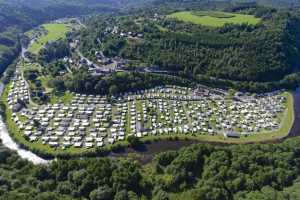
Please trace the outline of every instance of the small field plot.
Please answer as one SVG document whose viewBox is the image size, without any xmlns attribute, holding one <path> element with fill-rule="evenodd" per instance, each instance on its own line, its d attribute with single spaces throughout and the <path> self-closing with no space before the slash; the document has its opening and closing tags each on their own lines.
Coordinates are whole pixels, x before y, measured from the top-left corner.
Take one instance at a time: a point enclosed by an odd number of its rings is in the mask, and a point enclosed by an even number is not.
<svg viewBox="0 0 300 200">
<path fill-rule="evenodd" d="M 41 26 L 45 29 L 46 33 L 41 36 L 38 38 L 36 40 L 29 48 L 28 51 L 34 54 L 37 54 L 40 50 L 46 43 L 50 41 L 54 41 L 65 38 L 67 36 L 65 35 L 70 29 L 70 28 L 68 24 L 57 24 L 54 23 L 50 24 L 45 24 Z"/>
<path fill-rule="evenodd" d="M 205 26 L 217 27 L 221 27 L 225 25 L 226 24 L 243 24 L 243 23 L 255 25 L 261 21 L 261 19 L 251 15 L 240 14 L 232 13 L 221 12 L 207 11 L 186 11 L 182 12 L 177 12 L 167 16 L 167 17 L 174 18 L 186 22 L 188 22 Z"/>
</svg>

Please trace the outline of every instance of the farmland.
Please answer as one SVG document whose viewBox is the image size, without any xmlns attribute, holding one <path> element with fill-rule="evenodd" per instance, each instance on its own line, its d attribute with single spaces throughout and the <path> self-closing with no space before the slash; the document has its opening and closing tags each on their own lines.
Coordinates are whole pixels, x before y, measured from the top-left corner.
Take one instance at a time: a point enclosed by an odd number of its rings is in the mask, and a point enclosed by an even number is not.
<svg viewBox="0 0 300 200">
<path fill-rule="evenodd" d="M 41 26 L 44 31 L 40 36 L 36 38 L 32 45 L 29 47 L 28 51 L 34 54 L 37 54 L 40 50 L 47 42 L 51 41 L 55 41 L 60 39 L 64 39 L 66 34 L 70 28 L 69 28 L 68 24 L 50 23 L 49 24 L 45 24 Z M 26 35 L 30 36 L 35 35 L 31 32 L 27 32 L 29 33 Z"/>
<path fill-rule="evenodd" d="M 197 11 L 193 12 L 186 11 L 182 12 L 176 12 L 169 15 L 166 17 L 177 19 L 181 21 L 188 22 L 205 26 L 216 27 L 221 27 L 225 25 L 226 24 L 245 24 L 243 23 L 254 25 L 260 22 L 262 20 L 261 19 L 254 17 L 256 16 L 242 14 L 230 13 L 223 12 L 205 11 Z"/>
</svg>

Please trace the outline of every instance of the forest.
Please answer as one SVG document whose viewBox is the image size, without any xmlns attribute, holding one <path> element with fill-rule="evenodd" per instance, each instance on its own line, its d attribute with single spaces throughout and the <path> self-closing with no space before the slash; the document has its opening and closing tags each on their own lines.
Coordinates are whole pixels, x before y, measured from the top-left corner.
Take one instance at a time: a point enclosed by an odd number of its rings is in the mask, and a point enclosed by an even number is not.
<svg viewBox="0 0 300 200">
<path fill-rule="evenodd" d="M 62 160 L 52 161 L 49 165 L 41 166 L 35 166 L 19 157 L 14 153 L 1 146 L 0 154 L 0 199 L 11 200 L 19 199 L 26 200 L 67 200 L 71 199 L 112 200 L 154 199 L 159 200 L 187 199 L 218 200 L 222 199 L 231 200 L 250 200 L 255 199 L 278 200 L 299 199 L 299 193 L 295 192 L 299 188 L 300 162 L 299 138 L 294 138 L 279 144 L 259 144 L 223 146 L 204 144 L 195 144 L 177 151 L 168 151 L 157 154 L 150 163 L 143 165 L 130 156 L 126 158 L 93 158 Z"/>
<path fill-rule="evenodd" d="M 82 69 L 81 70 L 73 72 L 73 74 L 65 77 L 59 77 L 49 80 L 48 85 L 53 88 L 56 88 L 57 91 L 62 91 L 69 90 L 78 93 L 109 95 L 117 95 L 121 93 L 152 88 L 156 86 L 167 85 L 191 86 L 194 84 L 190 81 L 177 77 L 146 73 L 135 73 L 119 72 L 106 76 L 93 76 L 89 74 L 86 70 Z"/>
<path fill-rule="evenodd" d="M 285 76 L 294 72 L 299 63 L 300 51 L 299 52 L 300 44 L 297 39 L 300 35 L 300 16 L 295 12 L 287 12 L 272 10 L 251 9 L 244 11 L 262 18 L 264 20 L 257 25 L 228 25 L 218 28 L 212 28 L 185 23 L 168 18 L 164 18 L 158 22 L 154 22 L 146 19 L 150 16 L 141 16 L 146 18 L 141 25 L 134 24 L 130 22 L 131 16 L 120 17 L 112 20 L 124 30 L 131 30 L 137 32 L 144 32 L 145 38 L 141 41 L 125 40 L 117 35 L 105 34 L 103 28 L 106 24 L 102 21 L 108 19 L 100 17 L 94 20 L 90 29 L 84 30 L 81 38 L 82 42 L 81 49 L 84 54 L 91 55 L 91 49 L 99 50 L 99 45 L 94 42 L 97 38 L 101 38 L 103 52 L 108 56 L 119 56 L 131 60 L 138 61 L 141 65 L 152 66 L 158 66 L 164 70 L 179 72 L 186 77 L 196 77 L 200 75 L 222 79 L 238 81 L 243 81 L 266 82 L 282 80 Z"/>
<path fill-rule="evenodd" d="M 295 89 L 298 85 L 300 81 L 300 73 L 296 73 L 291 75 L 286 76 L 283 80 L 276 82 L 245 82 L 213 79 L 206 76 L 202 76 L 200 75 L 195 78 L 191 79 L 173 75 L 169 75 L 150 73 L 128 72 L 119 72 L 104 76 L 98 76 L 96 77 L 89 74 L 87 70 L 83 69 L 76 71 L 74 71 L 72 75 L 64 76 L 58 76 L 58 72 L 64 68 L 64 65 L 60 62 L 55 62 L 50 64 L 46 69 L 45 67 L 46 72 L 53 76 L 47 83 L 50 88 L 54 88 L 58 92 L 63 92 L 67 90 L 79 93 L 90 94 L 113 95 L 126 92 L 148 89 L 156 86 L 171 85 L 176 85 L 180 86 L 193 87 L 197 84 L 204 84 L 208 86 L 221 88 L 224 89 L 234 89 L 238 91 L 247 91 L 255 93 L 261 93 L 285 88 L 286 89 Z"/>
</svg>

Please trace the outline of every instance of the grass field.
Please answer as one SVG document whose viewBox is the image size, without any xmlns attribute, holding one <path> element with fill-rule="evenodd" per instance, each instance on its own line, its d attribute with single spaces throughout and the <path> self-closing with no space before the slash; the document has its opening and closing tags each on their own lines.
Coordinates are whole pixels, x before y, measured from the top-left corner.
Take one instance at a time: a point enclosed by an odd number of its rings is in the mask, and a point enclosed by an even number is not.
<svg viewBox="0 0 300 200">
<path fill-rule="evenodd" d="M 245 23 L 254 25 L 260 22 L 262 20 L 261 19 L 251 15 L 238 14 L 234 13 L 219 12 L 209 11 L 195 11 L 193 12 L 186 11 L 182 12 L 178 12 L 168 15 L 167 17 L 171 18 L 175 18 L 182 21 L 201 25 L 205 26 L 216 27 L 221 27 L 225 25 L 226 24 L 241 24 Z"/>
<path fill-rule="evenodd" d="M 70 29 L 68 24 L 56 24 L 52 23 L 54 24 L 46 24 L 42 25 L 43 27 L 47 32 L 48 33 L 43 35 L 35 41 L 29 48 L 28 51 L 34 54 L 37 54 L 40 50 L 46 43 L 50 41 L 54 41 L 59 39 L 63 39 L 67 36 L 65 35 Z"/>
<path fill-rule="evenodd" d="M 51 95 L 50 99 L 50 103 L 53 104 L 61 103 L 66 104 L 70 104 L 74 95 L 74 94 L 69 92 L 65 92 L 62 94 L 56 94 Z"/>
<path fill-rule="evenodd" d="M 34 35 L 35 30 L 33 28 L 32 30 L 25 32 L 24 35 L 30 38 Z"/>
</svg>

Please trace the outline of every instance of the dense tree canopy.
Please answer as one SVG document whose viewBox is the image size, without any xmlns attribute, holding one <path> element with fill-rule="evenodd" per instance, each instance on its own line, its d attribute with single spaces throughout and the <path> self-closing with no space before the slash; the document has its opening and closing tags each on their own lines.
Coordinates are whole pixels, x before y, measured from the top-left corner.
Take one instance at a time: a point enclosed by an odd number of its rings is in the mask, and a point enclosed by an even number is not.
<svg viewBox="0 0 300 200">
<path fill-rule="evenodd" d="M 48 166 L 35 166 L 21 159 L 17 155 L 2 147 L 0 149 L 0 198 L 8 200 L 19 199 L 34 200 L 49 199 L 66 200 L 73 199 L 108 200 L 159 199 L 188 199 L 217 200 L 224 199 L 233 200 L 250 200 L 259 199 L 274 200 L 299 199 L 298 178 L 300 174 L 299 151 L 300 140 L 297 138 L 285 141 L 281 144 L 265 144 L 218 146 L 199 144 L 184 148 L 178 151 L 168 151 L 156 155 L 152 162 L 145 166 L 142 166 L 132 159 L 93 158 L 62 160 L 53 161 Z"/>
<path fill-rule="evenodd" d="M 93 58 L 95 50 L 102 50 L 108 56 L 120 56 L 131 60 L 138 61 L 142 65 L 150 66 L 154 65 L 166 70 L 173 71 L 181 71 L 185 74 L 190 76 L 205 75 L 211 77 L 234 80 L 245 81 L 256 81 L 260 82 L 281 80 L 286 75 L 292 73 L 297 66 L 300 55 L 299 51 L 300 45 L 298 38 L 300 34 L 300 17 L 293 13 L 287 13 L 270 9 L 263 10 L 258 8 L 244 11 L 247 13 L 262 16 L 263 21 L 257 25 L 225 25 L 224 27 L 216 28 L 203 27 L 198 25 L 189 24 L 168 18 L 164 18 L 155 22 L 151 21 L 152 14 L 146 15 L 142 14 L 143 21 L 132 24 L 138 16 L 128 16 L 112 18 L 99 17 L 95 19 L 91 19 L 90 26 L 82 32 L 81 37 L 82 42 L 81 47 L 82 52 L 88 56 Z M 113 27 L 114 25 L 119 26 L 122 31 L 144 32 L 145 38 L 141 40 L 125 40 L 117 34 L 114 35 L 105 33 L 107 27 Z M 102 45 L 97 42 L 101 39 Z"/>
<path fill-rule="evenodd" d="M 60 59 L 65 57 L 66 56 L 70 56 L 70 51 L 67 42 L 62 40 L 57 40 L 59 41 L 51 42 L 44 47 L 46 48 L 41 49 L 40 53 L 39 51 L 38 59 L 42 62 L 46 62 L 48 63 L 54 60 Z"/>
<path fill-rule="evenodd" d="M 190 81 L 173 76 L 169 76 L 159 75 L 144 73 L 130 73 L 122 72 L 114 73 L 110 75 L 106 76 L 93 76 L 89 74 L 86 70 L 82 69 L 81 70 L 73 72 L 74 73 L 62 78 L 59 77 L 55 79 L 55 78 L 49 81 L 49 85 L 56 88 L 59 91 L 67 89 L 68 90 L 79 93 L 110 95 L 119 95 L 120 93 L 132 91 L 141 90 L 148 88 L 152 88 L 156 86 L 166 85 L 170 85 L 174 84 L 182 86 L 188 86 L 193 84 Z"/>
</svg>

